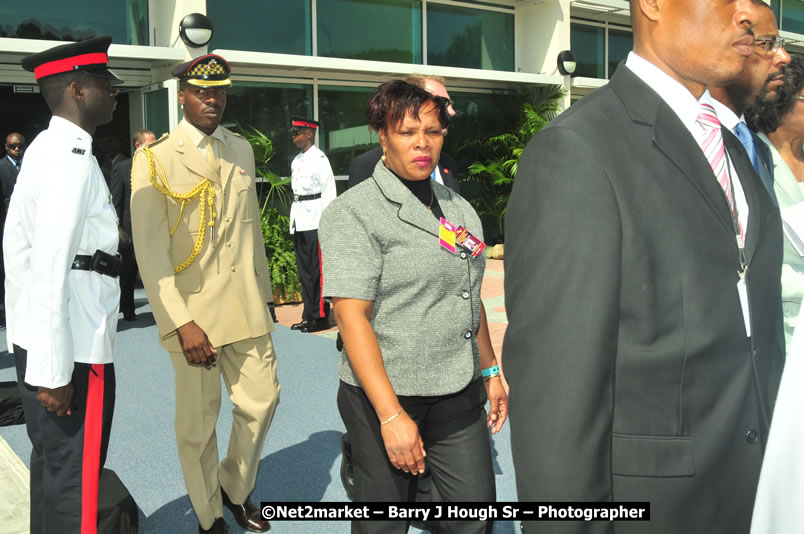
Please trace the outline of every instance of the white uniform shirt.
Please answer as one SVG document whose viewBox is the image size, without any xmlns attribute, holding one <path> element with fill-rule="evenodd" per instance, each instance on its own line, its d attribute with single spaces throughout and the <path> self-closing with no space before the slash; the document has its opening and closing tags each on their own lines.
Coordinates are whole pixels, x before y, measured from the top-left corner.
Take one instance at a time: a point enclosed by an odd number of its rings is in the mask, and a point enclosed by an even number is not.
<svg viewBox="0 0 804 534">
<path fill-rule="evenodd" d="M 291 165 L 292 175 L 291 185 L 294 195 L 311 195 L 321 193 L 321 198 L 312 200 L 296 201 L 292 204 L 290 214 L 290 233 L 301 231 L 317 230 L 321 214 L 326 207 L 336 196 L 336 191 L 334 175 L 327 157 L 317 146 L 313 145 L 305 152 L 300 152 L 293 160 Z"/>
<path fill-rule="evenodd" d="M 25 381 L 31 385 L 52 388 L 64 386 L 71 381 L 74 362 L 97 364 L 111 363 L 113 359 L 119 302 L 119 279 L 89 271 L 70 269 L 76 255 L 93 255 L 97 248 L 111 254 L 117 253 L 119 236 L 117 218 L 109 190 L 97 161 L 92 153 L 92 136 L 70 121 L 54 116 L 47 129 L 38 135 L 26 151 L 26 166 L 19 174 L 8 212 L 4 234 L 3 249 L 4 253 L 8 351 L 15 344 L 28 350 Z"/>
</svg>

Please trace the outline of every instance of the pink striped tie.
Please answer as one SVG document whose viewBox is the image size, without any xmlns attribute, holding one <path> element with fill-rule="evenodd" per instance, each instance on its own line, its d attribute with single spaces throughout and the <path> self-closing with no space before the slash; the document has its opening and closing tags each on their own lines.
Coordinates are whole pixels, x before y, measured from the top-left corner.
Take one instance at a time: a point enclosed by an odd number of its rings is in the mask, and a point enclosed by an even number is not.
<svg viewBox="0 0 804 534">
<path fill-rule="evenodd" d="M 705 102 L 699 102 L 699 113 L 696 121 L 702 132 L 701 148 L 711 167 L 717 180 L 721 187 L 727 200 L 732 216 L 736 215 L 735 205 L 728 168 L 728 163 L 719 120 L 712 105 Z M 744 243 L 744 232 L 742 224 L 738 221 L 741 242 Z"/>
</svg>

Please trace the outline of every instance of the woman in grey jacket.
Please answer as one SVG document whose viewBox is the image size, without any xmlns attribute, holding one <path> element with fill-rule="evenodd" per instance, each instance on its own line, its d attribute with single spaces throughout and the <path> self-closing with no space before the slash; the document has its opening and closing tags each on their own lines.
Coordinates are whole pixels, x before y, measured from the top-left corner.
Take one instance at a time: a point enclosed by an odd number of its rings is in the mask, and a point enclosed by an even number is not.
<svg viewBox="0 0 804 534">
<path fill-rule="evenodd" d="M 418 476 L 428 469 L 442 498 L 447 502 L 496 500 L 489 434 L 500 430 L 507 416 L 507 400 L 492 346 L 480 293 L 485 263 L 481 223 L 472 206 L 456 193 L 430 179 L 443 145 L 443 129 L 447 127 L 446 100 L 398 79 L 381 85 L 370 100 L 367 113 L 371 127 L 377 131 L 384 153 L 371 178 L 342 194 L 323 213 L 319 228 L 324 274 L 324 294 L 333 298 L 334 314 L 345 346 L 339 367 L 338 407 L 351 440 L 355 479 L 354 501 L 413 501 Z M 352 533 L 407 532 L 408 522 L 352 522 Z M 450 525 L 452 532 L 490 532 L 491 522 L 476 521 Z M 487 399 L 490 403 L 490 413 L 484 412 Z"/>
</svg>

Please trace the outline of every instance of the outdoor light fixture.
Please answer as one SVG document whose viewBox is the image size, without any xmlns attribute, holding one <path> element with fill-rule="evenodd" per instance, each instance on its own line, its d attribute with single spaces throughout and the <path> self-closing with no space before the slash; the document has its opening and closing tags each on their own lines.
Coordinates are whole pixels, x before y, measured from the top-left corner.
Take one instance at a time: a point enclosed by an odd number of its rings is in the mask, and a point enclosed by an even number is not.
<svg viewBox="0 0 804 534">
<path fill-rule="evenodd" d="M 213 32 L 213 25 L 210 19 L 205 15 L 198 13 L 193 13 L 186 16 L 181 20 L 179 28 L 179 33 L 182 40 L 187 46 L 194 48 L 199 48 L 207 45 L 212 38 Z"/>
<path fill-rule="evenodd" d="M 559 53 L 557 60 L 557 67 L 559 72 L 563 75 L 571 75 L 575 72 L 577 64 L 575 56 L 571 50 L 564 50 Z"/>
</svg>

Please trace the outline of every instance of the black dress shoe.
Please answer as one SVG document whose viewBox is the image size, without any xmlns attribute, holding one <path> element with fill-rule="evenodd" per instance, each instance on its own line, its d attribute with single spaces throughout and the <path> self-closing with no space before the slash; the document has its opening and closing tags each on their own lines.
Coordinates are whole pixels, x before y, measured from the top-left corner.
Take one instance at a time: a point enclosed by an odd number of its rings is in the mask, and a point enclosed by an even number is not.
<svg viewBox="0 0 804 534">
<path fill-rule="evenodd" d="M 310 323 L 309 321 L 303 320 L 301 322 L 291 325 L 290 329 L 295 330 L 300 330 L 304 331 L 303 329 L 307 327 Z"/>
<path fill-rule="evenodd" d="M 300 331 L 307 333 L 311 333 L 326 330 L 330 328 L 329 322 L 328 318 L 322 318 L 307 322 L 306 326 L 300 328 Z"/>
<path fill-rule="evenodd" d="M 124 313 L 123 317 L 125 321 L 136 321 L 138 317 L 137 317 L 136 313 L 132 312 L 126 312 L 128 313 Z"/>
<path fill-rule="evenodd" d="M 200 534 L 228 534 L 228 526 L 225 521 L 221 516 L 220 518 L 216 518 L 212 526 L 208 529 L 203 529 L 200 524 L 198 530 Z"/>
<path fill-rule="evenodd" d="M 221 489 L 223 504 L 231 511 L 239 525 L 244 529 L 253 532 L 264 532 L 270 530 L 270 523 L 261 517 L 260 510 L 251 502 L 248 496 L 244 503 L 240 505 L 233 504 L 226 493 Z"/>
</svg>

